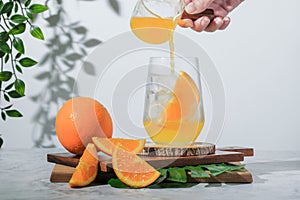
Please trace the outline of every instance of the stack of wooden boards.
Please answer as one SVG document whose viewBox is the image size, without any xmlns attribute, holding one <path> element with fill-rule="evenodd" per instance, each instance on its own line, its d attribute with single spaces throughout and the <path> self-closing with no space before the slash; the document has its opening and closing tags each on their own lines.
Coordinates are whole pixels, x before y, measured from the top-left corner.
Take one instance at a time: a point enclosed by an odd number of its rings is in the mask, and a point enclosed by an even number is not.
<svg viewBox="0 0 300 200">
<path fill-rule="evenodd" d="M 183 149 L 181 148 L 165 148 L 154 146 L 146 146 L 140 156 L 143 159 L 155 168 L 174 167 L 193 166 L 203 164 L 209 164 L 228 163 L 239 164 L 243 161 L 245 156 L 254 156 L 254 148 L 233 147 L 219 148 L 215 150 L 215 146 L 199 144 L 201 145 Z M 70 179 L 79 161 L 80 157 L 67 153 L 56 153 L 52 154 L 48 154 L 47 157 L 48 162 L 55 163 L 50 179 L 51 182 L 68 182 Z M 187 171 L 188 182 L 193 183 L 250 183 L 253 181 L 251 173 L 248 170 L 244 169 L 243 170 L 228 172 L 216 176 L 212 176 L 209 178 L 192 178 Z M 107 183 L 108 179 L 116 177 L 112 168 L 111 157 L 101 153 L 99 153 L 99 164 L 100 168 L 95 183 Z"/>
</svg>

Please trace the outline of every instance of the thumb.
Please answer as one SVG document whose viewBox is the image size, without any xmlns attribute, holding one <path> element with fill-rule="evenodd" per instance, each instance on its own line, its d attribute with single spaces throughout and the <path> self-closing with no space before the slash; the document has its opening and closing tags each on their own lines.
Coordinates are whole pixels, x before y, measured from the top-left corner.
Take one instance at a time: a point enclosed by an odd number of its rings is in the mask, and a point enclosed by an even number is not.
<svg viewBox="0 0 300 200">
<path fill-rule="evenodd" d="M 215 0 L 189 0 L 184 2 L 187 2 L 186 8 L 185 9 L 188 13 L 193 14 L 200 13 L 207 9 L 207 7 Z"/>
</svg>

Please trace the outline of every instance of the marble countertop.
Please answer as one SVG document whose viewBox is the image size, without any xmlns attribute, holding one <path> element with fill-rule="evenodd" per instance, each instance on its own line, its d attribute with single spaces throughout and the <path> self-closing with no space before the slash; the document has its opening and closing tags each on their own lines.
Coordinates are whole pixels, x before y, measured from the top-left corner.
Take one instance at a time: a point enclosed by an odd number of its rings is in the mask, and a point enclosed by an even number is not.
<svg viewBox="0 0 300 200">
<path fill-rule="evenodd" d="M 54 164 L 46 162 L 46 153 L 63 152 L 65 150 L 57 149 L 38 149 L 14 150 L 0 149 L 0 200 L 13 199 L 75 199 L 100 199 L 111 200 L 120 199 L 124 200 L 131 199 L 162 199 L 167 200 L 186 199 L 190 200 L 195 199 L 199 200 L 214 199 L 230 200 L 237 199 L 241 200 L 248 199 L 258 200 L 261 199 L 274 199 L 300 200 L 300 151 L 288 152 L 281 152 L 261 151 L 255 152 L 255 157 L 251 158 L 246 158 L 245 164 L 247 169 L 252 173 L 254 180 L 253 184 L 218 184 L 207 187 L 207 184 L 199 184 L 189 188 L 163 189 L 121 189 L 113 188 L 108 185 L 102 185 L 94 186 L 78 189 L 71 189 L 67 183 L 50 183 L 49 178 Z"/>
</svg>

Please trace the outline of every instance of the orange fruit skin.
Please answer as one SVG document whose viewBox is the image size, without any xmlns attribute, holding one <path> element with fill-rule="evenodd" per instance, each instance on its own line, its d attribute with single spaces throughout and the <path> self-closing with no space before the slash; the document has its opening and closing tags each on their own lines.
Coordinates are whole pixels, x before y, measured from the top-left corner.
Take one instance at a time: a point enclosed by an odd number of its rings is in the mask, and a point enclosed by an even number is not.
<svg viewBox="0 0 300 200">
<path fill-rule="evenodd" d="M 76 168 L 69 182 L 69 186 L 73 188 L 76 187 L 83 187 L 88 185 L 94 181 L 97 175 L 98 169 L 98 156 L 96 148 L 93 144 L 89 143 L 80 159 L 79 163 Z"/>
<path fill-rule="evenodd" d="M 93 137 L 92 140 L 93 142 L 99 150 L 109 155 L 112 155 L 114 150 L 118 144 L 120 146 L 118 147 L 125 149 L 125 150 L 135 154 L 141 153 L 144 148 L 146 141 L 147 140 L 137 140 L 118 138 L 105 138 Z"/>
<path fill-rule="evenodd" d="M 91 142 L 92 137 L 96 136 L 99 137 L 104 137 L 111 138 L 113 126 L 112 121 L 110 115 L 104 106 L 97 101 L 91 98 L 83 97 L 78 97 L 68 100 L 60 109 L 56 117 L 56 132 L 59 140 L 62 145 L 70 152 L 76 154 L 82 154 L 84 150 L 86 145 Z"/>
<path fill-rule="evenodd" d="M 114 150 L 112 157 L 112 165 L 115 173 L 118 178 L 124 183 L 131 187 L 136 188 L 140 188 L 145 187 L 153 183 L 160 175 L 161 174 L 157 171 L 150 165 L 138 156 L 135 154 L 129 152 L 119 147 L 119 144 Z"/>
</svg>

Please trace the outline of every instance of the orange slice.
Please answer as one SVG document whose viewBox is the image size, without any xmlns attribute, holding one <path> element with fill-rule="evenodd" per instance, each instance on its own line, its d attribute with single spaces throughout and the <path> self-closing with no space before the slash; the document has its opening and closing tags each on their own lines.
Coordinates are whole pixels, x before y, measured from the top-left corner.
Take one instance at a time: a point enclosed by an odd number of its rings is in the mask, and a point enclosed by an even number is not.
<svg viewBox="0 0 300 200">
<path fill-rule="evenodd" d="M 178 98 L 174 97 L 166 106 L 164 110 L 164 117 L 165 121 L 175 121 L 179 119 L 181 119 L 181 111 L 182 113 L 180 103 L 178 100 Z"/>
<path fill-rule="evenodd" d="M 70 187 L 74 188 L 75 187 L 81 187 L 86 186 L 93 182 L 97 175 L 98 167 L 98 156 L 96 148 L 94 144 L 89 143 L 83 153 L 83 154 L 80 159 L 79 163 L 76 167 L 75 171 L 72 176 L 69 182 Z"/>
<path fill-rule="evenodd" d="M 115 173 L 120 180 L 124 183 L 131 187 L 138 188 L 146 187 L 147 186 L 153 183 L 160 175 L 161 174 L 157 171 L 150 165 L 134 153 L 131 153 L 119 147 L 119 144 L 114 150 L 112 157 L 112 165 Z"/>
<path fill-rule="evenodd" d="M 109 155 L 113 155 L 113 151 L 118 144 L 120 145 L 120 147 L 132 153 L 137 154 L 141 152 L 142 152 L 146 142 L 146 140 L 137 140 L 118 138 L 107 138 L 93 137 L 92 140 L 98 149 L 103 152 Z"/>
<path fill-rule="evenodd" d="M 185 72 L 184 71 L 180 71 L 179 76 L 174 87 L 173 92 L 173 98 L 166 106 L 163 113 L 164 114 L 163 116 L 166 121 L 173 121 L 180 120 L 195 113 L 196 108 L 200 101 L 200 94 L 198 90 L 197 86 L 191 77 Z"/>
</svg>

